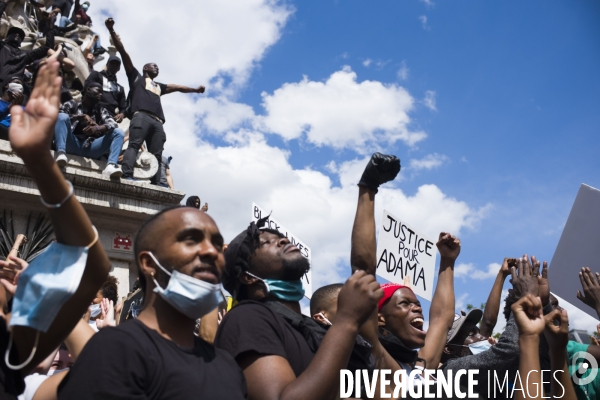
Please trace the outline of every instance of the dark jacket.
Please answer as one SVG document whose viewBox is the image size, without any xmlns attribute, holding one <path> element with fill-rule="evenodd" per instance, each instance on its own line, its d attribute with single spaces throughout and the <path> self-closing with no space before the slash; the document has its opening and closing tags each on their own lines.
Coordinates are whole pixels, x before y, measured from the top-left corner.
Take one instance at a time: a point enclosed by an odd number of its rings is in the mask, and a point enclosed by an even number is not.
<svg viewBox="0 0 600 400">
<path fill-rule="evenodd" d="M 3 83 L 0 87 L 0 92 L 2 92 L 2 87 L 13 77 L 18 77 L 23 80 L 25 66 L 36 60 L 46 57 L 48 49 L 54 47 L 54 34 L 50 31 L 47 36 L 46 45 L 31 51 L 24 51 L 19 48 L 16 48 L 8 44 L 4 41 L 0 41 L 0 83 Z M 0 16 L 5 10 L 8 3 L 0 2 Z"/>
</svg>

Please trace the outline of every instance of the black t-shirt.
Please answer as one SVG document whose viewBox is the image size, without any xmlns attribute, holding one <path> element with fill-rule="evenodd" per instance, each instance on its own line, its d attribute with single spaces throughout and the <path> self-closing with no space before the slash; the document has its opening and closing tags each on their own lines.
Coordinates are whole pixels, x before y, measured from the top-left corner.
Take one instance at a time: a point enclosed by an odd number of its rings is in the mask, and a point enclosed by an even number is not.
<svg viewBox="0 0 600 400">
<path fill-rule="evenodd" d="M 183 349 L 137 320 L 129 320 L 114 328 L 105 328 L 91 338 L 58 389 L 58 399 L 67 399 L 216 399 L 233 400 L 246 398 L 246 386 L 243 373 L 230 355 L 221 349 L 218 349 L 196 337 L 194 349 Z"/>
<path fill-rule="evenodd" d="M 115 110 L 118 108 L 120 113 L 124 112 L 126 105 L 126 98 L 123 86 L 117 83 L 116 78 L 110 79 L 108 73 L 105 71 L 91 71 L 85 82 L 86 86 L 90 82 L 96 82 L 103 86 L 103 95 L 102 99 L 99 103 L 102 107 L 106 108 L 113 117 L 117 114 Z"/>
<path fill-rule="evenodd" d="M 134 68 L 134 70 L 128 76 L 131 94 L 131 112 L 134 113 L 138 111 L 147 111 L 161 119 L 164 123 L 165 119 L 160 99 L 160 96 L 165 93 L 167 85 L 153 81 L 149 78 L 145 78 L 140 74 L 138 70 Z"/>
<path fill-rule="evenodd" d="M 252 303 L 234 307 L 227 315 L 219 326 L 215 341 L 215 346 L 226 350 L 235 358 L 247 352 L 255 352 L 262 355 L 277 355 L 286 358 L 297 377 L 307 368 L 314 356 L 304 337 L 281 316 L 263 304 L 252 302 Z"/>
<path fill-rule="evenodd" d="M 14 371 L 6 366 L 4 358 L 9 342 L 9 333 L 7 330 L 6 322 L 4 318 L 0 317 L 0 352 L 1 356 L 0 367 L 0 399 L 16 399 L 18 395 L 22 393 L 25 387 L 24 381 L 20 371 Z M 12 365 L 16 365 L 19 363 L 16 346 L 13 341 L 10 356 L 10 361 Z"/>
</svg>

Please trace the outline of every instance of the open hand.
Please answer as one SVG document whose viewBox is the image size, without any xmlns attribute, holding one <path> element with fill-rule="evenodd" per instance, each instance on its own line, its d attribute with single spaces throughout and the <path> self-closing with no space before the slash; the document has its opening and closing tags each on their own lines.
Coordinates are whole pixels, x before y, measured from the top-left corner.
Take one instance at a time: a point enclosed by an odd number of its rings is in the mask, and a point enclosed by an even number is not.
<svg viewBox="0 0 600 400">
<path fill-rule="evenodd" d="M 600 305 L 600 274 L 598 273 L 594 274 L 589 268 L 582 268 L 579 277 L 582 285 L 583 291 L 583 295 L 580 290 L 577 293 L 577 298 L 584 303 L 589 306 L 595 309 L 598 309 Z"/>
<path fill-rule="evenodd" d="M 520 336 L 536 336 L 542 333 L 546 325 L 545 319 L 543 317 L 541 299 L 530 294 L 527 294 L 511 306 L 515 321 L 518 327 Z"/>
<path fill-rule="evenodd" d="M 442 258 L 446 258 L 453 261 L 457 258 L 460 253 L 461 248 L 460 239 L 457 238 L 449 233 L 441 232 L 439 236 L 439 240 L 436 244 Z"/>
<path fill-rule="evenodd" d="M 13 296 L 15 294 L 18 282 L 19 275 L 30 265 L 26 261 L 19 258 L 11 256 L 8 261 L 4 261 L 0 260 L 0 281 L 9 293 Z"/>
<path fill-rule="evenodd" d="M 518 299 L 530 294 L 536 297 L 539 296 L 539 281 L 538 276 L 534 276 L 533 267 L 529 261 L 527 254 L 523 257 L 518 259 L 516 267 L 511 267 L 511 278 L 510 282 L 513 286 L 513 292 Z"/>
<path fill-rule="evenodd" d="M 11 124 L 9 135 L 11 145 L 16 154 L 23 159 L 50 155 L 50 145 L 54 135 L 54 129 L 58 113 L 62 78 L 58 76 L 59 62 L 52 61 L 40 68 L 33 91 L 25 109 L 20 106 L 11 106 Z"/>
<path fill-rule="evenodd" d="M 103 298 L 100 304 L 101 308 L 101 319 L 96 319 L 96 325 L 98 329 L 102 329 L 109 326 L 116 326 L 114 307 L 113 301 L 106 298 Z"/>
<path fill-rule="evenodd" d="M 201 211 L 206 212 L 208 211 L 208 203 L 206 203 L 201 207 Z"/>
</svg>

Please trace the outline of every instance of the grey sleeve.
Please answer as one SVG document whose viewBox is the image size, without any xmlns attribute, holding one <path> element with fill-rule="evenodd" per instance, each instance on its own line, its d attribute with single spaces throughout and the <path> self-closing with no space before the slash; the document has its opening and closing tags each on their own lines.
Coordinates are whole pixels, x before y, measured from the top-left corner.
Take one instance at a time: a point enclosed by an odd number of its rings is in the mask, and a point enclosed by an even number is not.
<svg viewBox="0 0 600 400">
<path fill-rule="evenodd" d="M 461 369 L 470 370 L 468 369 L 480 370 L 477 377 L 479 393 L 487 396 L 488 388 L 488 370 L 490 374 L 490 387 L 494 382 L 494 372 L 498 378 L 502 382 L 508 370 L 508 382 L 514 382 L 514 378 L 519 365 L 519 359 L 518 328 L 511 313 L 504 331 L 500 337 L 497 344 L 491 347 L 490 349 L 478 354 L 449 360 L 443 367 L 444 372 L 449 370 L 456 371 Z M 468 384 L 466 376 L 463 376 L 462 384 L 466 387 Z"/>
</svg>

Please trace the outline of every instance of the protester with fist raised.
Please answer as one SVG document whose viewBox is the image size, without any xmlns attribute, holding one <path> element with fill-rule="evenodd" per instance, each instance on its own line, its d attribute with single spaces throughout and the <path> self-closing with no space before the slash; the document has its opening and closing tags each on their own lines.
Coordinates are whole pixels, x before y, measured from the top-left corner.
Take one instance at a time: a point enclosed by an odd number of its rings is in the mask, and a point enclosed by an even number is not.
<svg viewBox="0 0 600 400">
<path fill-rule="evenodd" d="M 299 302 L 304 296 L 301 278 L 309 269 L 309 262 L 288 239 L 276 230 L 262 229 L 266 218 L 253 223 L 230 243 L 225 253 L 226 263 L 224 286 L 239 303 L 223 318 L 218 330 L 215 345 L 230 352 L 243 370 L 248 387 L 248 397 L 252 399 L 278 399 L 282 400 L 299 399 L 336 399 L 340 385 L 340 370 L 346 368 L 360 328 L 371 315 L 383 293 L 374 277 L 362 271 L 357 272 L 350 277 L 339 292 L 337 313 L 333 324 L 321 340 L 310 327 L 316 322 L 302 315 Z"/>
<path fill-rule="evenodd" d="M 127 117 L 131 119 L 129 131 L 129 144 L 123 159 L 123 179 L 133 180 L 133 170 L 138 151 L 145 140 L 149 152 L 156 157 L 159 165 L 158 173 L 151 179 L 151 183 L 156 184 L 161 180 L 162 153 L 164 148 L 164 144 L 167 139 L 163 126 L 165 118 L 160 97 L 173 92 L 192 93 L 204 93 L 206 87 L 200 86 L 196 88 L 173 84 L 165 84 L 154 81 L 159 73 L 159 67 L 154 63 L 148 63 L 143 66 L 142 74 L 136 69 L 121 40 L 114 30 L 115 21 L 110 18 L 104 23 L 109 31 L 115 47 L 120 54 L 129 81 L 130 91 L 130 107 Z"/>
<path fill-rule="evenodd" d="M 448 233 L 441 232 L 437 245 L 441 255 L 438 283 L 430 309 L 430 325 L 427 333 L 422 329 L 424 321 L 420 304 L 412 290 L 402 285 L 385 284 L 384 297 L 378 306 L 379 313 L 378 322 L 380 333 L 380 340 L 386 350 L 406 369 L 414 368 L 417 356 L 424 360 L 427 368 L 437 368 L 444 348 L 448 331 L 452 325 L 454 314 L 454 294 L 453 271 L 454 263 L 460 252 L 460 240 Z M 376 247 L 374 205 L 374 199 L 380 185 L 395 179 L 400 170 L 400 160 L 394 156 L 375 153 L 371 158 L 359 182 L 359 199 L 352 233 L 351 266 L 353 271 L 363 270 L 372 275 L 376 274 Z M 420 349 L 417 355 L 416 349 Z"/>
</svg>

